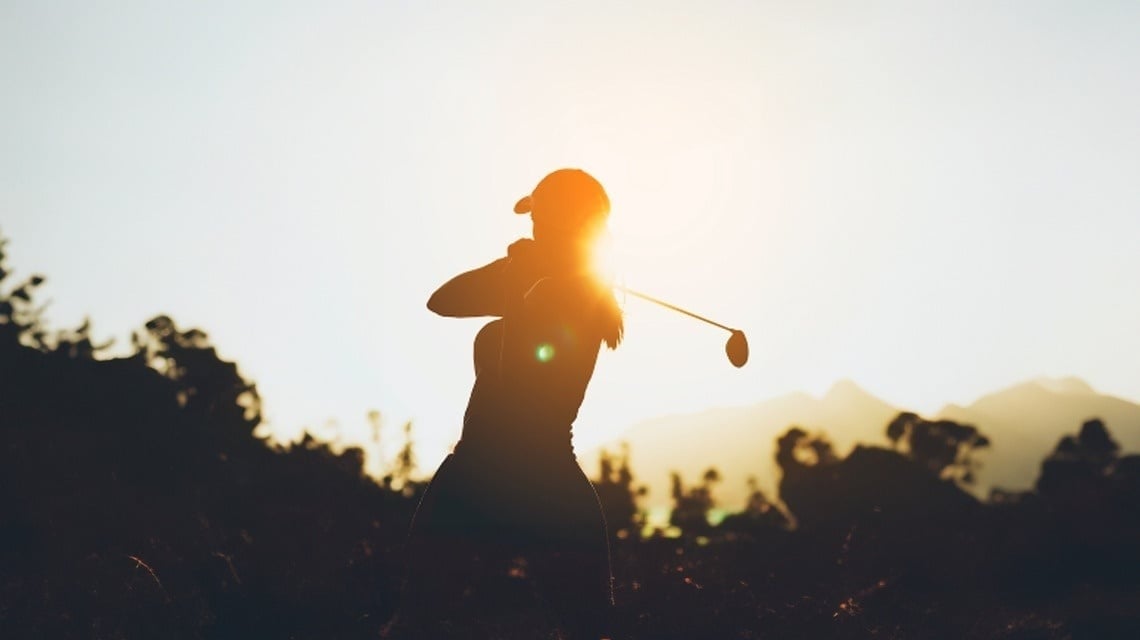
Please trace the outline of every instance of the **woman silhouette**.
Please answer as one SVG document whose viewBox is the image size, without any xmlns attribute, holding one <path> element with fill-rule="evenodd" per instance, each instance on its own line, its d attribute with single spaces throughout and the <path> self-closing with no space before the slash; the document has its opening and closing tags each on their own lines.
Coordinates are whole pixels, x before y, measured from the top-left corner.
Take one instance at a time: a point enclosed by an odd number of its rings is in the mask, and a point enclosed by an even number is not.
<svg viewBox="0 0 1140 640">
<path fill-rule="evenodd" d="M 474 343 L 475 380 L 465 415 L 461 439 L 436 472 L 417 510 L 409 538 L 409 568 L 404 610 L 420 624 L 446 620 L 458 625 L 505 614 L 553 614 L 555 623 L 579 637 L 598 639 L 612 601 L 606 525 L 596 493 L 576 461 L 571 442 L 571 429 L 594 369 L 602 342 L 615 349 L 623 334 L 622 315 L 611 289 L 591 274 L 592 250 L 604 229 L 610 202 L 600 183 L 582 170 L 562 169 L 547 175 L 514 209 L 532 216 L 534 237 L 511 243 L 506 257 L 451 279 L 430 296 L 428 309 L 448 317 L 498 316 L 479 331 Z"/>
</svg>

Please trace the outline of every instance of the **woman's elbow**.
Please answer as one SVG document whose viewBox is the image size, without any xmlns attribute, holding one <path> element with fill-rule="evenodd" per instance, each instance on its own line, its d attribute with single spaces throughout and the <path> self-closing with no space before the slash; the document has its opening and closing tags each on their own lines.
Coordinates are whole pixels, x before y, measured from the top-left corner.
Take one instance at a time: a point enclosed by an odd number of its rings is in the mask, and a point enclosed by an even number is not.
<svg viewBox="0 0 1140 640">
<path fill-rule="evenodd" d="M 427 303 L 427 308 L 435 314 L 446 317 L 467 317 L 481 315 L 471 308 L 471 302 L 464 299 L 456 295 L 455 291 L 445 291 L 445 288 L 441 288 L 432 294 Z"/>
<path fill-rule="evenodd" d="M 462 318 L 488 316 L 502 316 L 501 312 L 485 301 L 478 301 L 441 293 L 438 291 L 428 299 L 427 307 L 431 312 L 444 317 Z"/>
<path fill-rule="evenodd" d="M 447 312 L 447 306 L 443 296 L 441 296 L 438 290 L 429 297 L 426 305 L 429 310 L 437 315 L 446 316 L 451 316 L 452 314 Z"/>
</svg>

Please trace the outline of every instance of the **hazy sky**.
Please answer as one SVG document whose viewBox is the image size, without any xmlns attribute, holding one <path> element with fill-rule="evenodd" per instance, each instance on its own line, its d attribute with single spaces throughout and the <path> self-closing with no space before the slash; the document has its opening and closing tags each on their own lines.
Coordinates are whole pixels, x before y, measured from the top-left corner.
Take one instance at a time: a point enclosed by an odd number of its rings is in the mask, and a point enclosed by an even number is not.
<svg viewBox="0 0 1140 640">
<path fill-rule="evenodd" d="M 423 305 L 433 289 L 452 275 L 500 256 L 529 226 L 510 207 L 548 171 L 563 166 L 585 167 L 606 185 L 613 202 L 612 232 L 617 262 L 627 283 L 748 331 L 753 361 L 737 371 L 724 358 L 722 332 L 629 300 L 626 345 L 602 358 L 576 427 L 580 444 L 597 443 L 643 417 L 745 403 L 793 390 L 823 391 L 838 378 L 851 378 L 892 403 L 928 411 L 1037 375 L 1079 375 L 1104 392 L 1140 399 L 1140 2 L 579 2 L 5 2 L 0 7 L 0 231 L 11 238 L 11 266 L 48 275 L 49 321 L 59 328 L 93 316 L 97 336 L 120 340 L 159 312 L 206 331 L 260 385 L 272 424 L 283 434 L 336 417 L 350 434 L 363 430 L 365 412 L 378 408 L 391 423 L 416 420 L 428 468 L 456 437 L 472 378 L 470 342 L 482 321 L 434 318 Z"/>
</svg>

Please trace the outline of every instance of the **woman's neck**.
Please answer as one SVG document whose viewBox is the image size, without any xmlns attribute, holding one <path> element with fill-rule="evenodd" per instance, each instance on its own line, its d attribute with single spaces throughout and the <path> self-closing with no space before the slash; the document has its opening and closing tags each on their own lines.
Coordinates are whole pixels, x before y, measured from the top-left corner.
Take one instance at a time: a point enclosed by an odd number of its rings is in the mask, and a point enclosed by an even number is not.
<svg viewBox="0 0 1140 640">
<path fill-rule="evenodd" d="M 542 264 L 551 275 L 581 272 L 589 268 L 589 253 L 584 247 L 570 244 L 540 243 L 536 248 L 542 257 Z"/>
</svg>

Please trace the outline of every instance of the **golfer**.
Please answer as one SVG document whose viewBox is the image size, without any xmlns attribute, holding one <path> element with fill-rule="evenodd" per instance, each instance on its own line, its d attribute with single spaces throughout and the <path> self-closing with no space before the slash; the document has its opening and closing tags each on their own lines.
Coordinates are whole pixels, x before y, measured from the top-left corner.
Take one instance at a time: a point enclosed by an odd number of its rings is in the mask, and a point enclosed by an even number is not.
<svg viewBox="0 0 1140 640">
<path fill-rule="evenodd" d="M 562 168 L 544 177 L 533 191 L 516 204 L 515 213 L 532 215 L 533 238 L 514 241 L 505 257 L 449 280 L 427 301 L 429 310 L 447 317 L 494 316 L 477 334 L 474 344 L 475 380 L 464 418 L 461 440 L 436 472 L 416 512 L 409 537 L 409 568 L 404 610 L 424 621 L 454 621 L 537 611 L 576 637 L 598 639 L 613 601 L 606 526 L 597 495 L 578 464 L 572 446 L 572 426 L 587 389 L 602 344 L 615 349 L 623 337 L 623 318 L 611 288 L 592 273 L 592 250 L 605 229 L 610 203 L 601 184 L 583 170 Z"/>
</svg>

